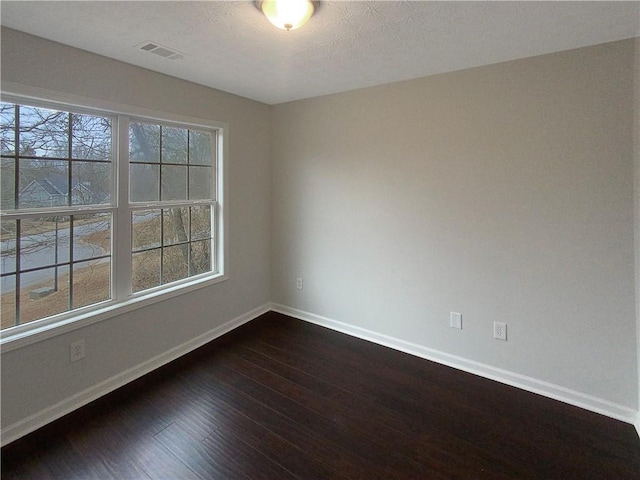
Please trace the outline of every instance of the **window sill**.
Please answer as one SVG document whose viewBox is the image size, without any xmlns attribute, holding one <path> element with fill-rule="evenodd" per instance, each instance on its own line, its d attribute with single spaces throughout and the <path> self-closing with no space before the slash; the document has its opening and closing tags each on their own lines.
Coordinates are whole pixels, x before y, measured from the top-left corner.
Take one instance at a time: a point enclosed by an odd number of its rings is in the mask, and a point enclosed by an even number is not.
<svg viewBox="0 0 640 480">
<path fill-rule="evenodd" d="M 193 291 L 226 281 L 228 277 L 224 273 L 177 285 L 143 295 L 132 297 L 124 301 L 116 303 L 110 303 L 101 308 L 57 320 L 53 319 L 38 326 L 26 324 L 24 329 L 17 327 L 16 331 L 8 331 L 0 333 L 0 349 L 3 354 L 63 334 L 148 306 Z"/>
</svg>

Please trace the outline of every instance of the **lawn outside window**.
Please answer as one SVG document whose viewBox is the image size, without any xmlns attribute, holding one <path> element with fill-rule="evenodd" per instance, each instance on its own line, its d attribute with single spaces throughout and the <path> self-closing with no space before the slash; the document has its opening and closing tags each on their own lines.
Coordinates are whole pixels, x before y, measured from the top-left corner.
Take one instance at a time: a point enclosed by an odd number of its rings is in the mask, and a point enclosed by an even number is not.
<svg viewBox="0 0 640 480">
<path fill-rule="evenodd" d="M 134 302 L 144 304 L 224 278 L 222 246 L 222 144 L 225 127 L 207 122 L 184 122 L 184 118 L 173 115 L 146 116 L 66 105 L 3 94 L 0 110 L 1 149 L 0 232 L 1 327 L 3 340 L 45 327 L 49 329 L 94 315 L 111 316 Z"/>
</svg>

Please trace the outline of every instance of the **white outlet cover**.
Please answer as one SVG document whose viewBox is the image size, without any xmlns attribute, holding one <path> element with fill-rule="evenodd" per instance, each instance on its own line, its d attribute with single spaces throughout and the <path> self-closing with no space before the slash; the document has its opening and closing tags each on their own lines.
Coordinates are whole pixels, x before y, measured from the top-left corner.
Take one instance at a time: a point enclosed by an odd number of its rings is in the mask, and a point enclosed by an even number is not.
<svg viewBox="0 0 640 480">
<path fill-rule="evenodd" d="M 450 312 L 450 327 L 453 328 L 458 329 L 462 329 L 462 314 L 457 312 Z"/>
<path fill-rule="evenodd" d="M 494 338 L 500 340 L 506 341 L 507 339 L 507 324 L 503 322 L 494 322 Z"/>
<path fill-rule="evenodd" d="M 80 340 L 70 344 L 70 362 L 74 362 L 84 358 L 85 354 L 85 345 L 84 340 Z"/>
</svg>

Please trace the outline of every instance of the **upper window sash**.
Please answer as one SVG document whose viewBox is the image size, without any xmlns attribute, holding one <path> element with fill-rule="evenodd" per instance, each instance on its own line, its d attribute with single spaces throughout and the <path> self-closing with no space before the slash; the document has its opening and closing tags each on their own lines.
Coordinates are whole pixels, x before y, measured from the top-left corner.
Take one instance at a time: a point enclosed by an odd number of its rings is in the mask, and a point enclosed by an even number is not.
<svg viewBox="0 0 640 480">
<path fill-rule="evenodd" d="M 117 116 L 106 113 L 85 109 L 71 109 L 65 105 L 28 102 L 15 98 L 3 96 L 2 101 L 2 191 L 2 215 L 28 211 L 65 212 L 89 209 L 104 209 L 115 205 L 116 144 Z"/>
<path fill-rule="evenodd" d="M 135 118 L 129 121 L 129 174 L 130 190 L 129 203 L 134 204 L 147 204 L 159 202 L 187 202 L 212 201 L 216 200 L 217 186 L 216 172 L 217 160 L 217 131 L 213 129 L 194 128 L 190 126 L 178 126 L 168 123 Z"/>
</svg>

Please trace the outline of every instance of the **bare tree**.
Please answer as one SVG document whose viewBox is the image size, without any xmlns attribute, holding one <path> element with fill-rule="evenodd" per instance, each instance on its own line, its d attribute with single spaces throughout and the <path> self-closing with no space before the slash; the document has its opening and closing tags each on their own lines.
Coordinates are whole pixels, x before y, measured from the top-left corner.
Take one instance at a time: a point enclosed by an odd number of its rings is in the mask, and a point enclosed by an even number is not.
<svg viewBox="0 0 640 480">
<path fill-rule="evenodd" d="M 1 205 L 3 210 L 86 204 L 103 203 L 109 200 L 111 159 L 111 122 L 108 118 L 5 103 L 0 103 L 1 171 Z M 71 217 L 55 215 L 21 220 L 19 230 L 16 220 L 2 220 L 2 245 L 3 273 L 16 268 L 17 244 L 17 234 L 20 241 L 19 255 L 23 264 L 22 268 L 55 267 L 54 281 L 57 287 L 59 256 L 61 249 L 70 249 L 70 245 L 80 238 L 71 238 L 70 223 Z M 85 236 L 107 230 L 109 224 L 98 215 L 83 218 Z M 64 258 L 70 259 L 68 252 Z"/>
<path fill-rule="evenodd" d="M 132 160 L 143 162 L 140 171 L 145 173 L 137 177 L 141 185 L 132 185 L 132 189 L 139 190 L 142 197 L 163 198 L 182 198 L 186 197 L 186 182 L 187 146 L 188 138 L 186 130 L 135 122 L 131 122 L 130 129 L 132 133 L 131 154 Z M 196 253 L 189 242 L 190 208 L 175 207 L 167 210 L 168 214 L 166 218 L 171 228 L 171 234 L 181 250 L 183 264 L 187 265 L 191 274 L 200 273 L 207 270 L 210 264 L 210 251 Z M 168 175 L 160 175 L 162 165 L 161 157 L 164 163 L 168 162 L 185 165 L 185 176 L 174 178 Z M 159 190 L 154 192 L 149 190 L 150 185 Z M 196 214 L 191 208 L 191 216 Z"/>
</svg>

